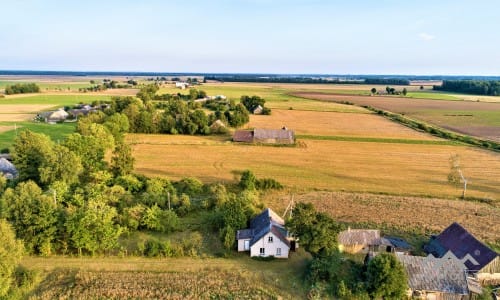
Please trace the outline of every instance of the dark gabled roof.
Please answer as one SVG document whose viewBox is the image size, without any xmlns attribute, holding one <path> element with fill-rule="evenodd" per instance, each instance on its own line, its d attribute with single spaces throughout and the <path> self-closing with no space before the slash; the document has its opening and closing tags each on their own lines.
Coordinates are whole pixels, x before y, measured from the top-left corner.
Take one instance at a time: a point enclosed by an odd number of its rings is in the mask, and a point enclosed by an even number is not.
<svg viewBox="0 0 500 300">
<path fill-rule="evenodd" d="M 387 240 L 393 247 L 401 249 L 411 249 L 411 247 L 404 239 L 396 237 L 386 236 L 383 239 Z"/>
<path fill-rule="evenodd" d="M 253 131 L 243 130 L 238 130 L 234 132 L 233 137 L 233 141 L 238 142 L 245 142 L 249 143 L 253 142 Z"/>
<path fill-rule="evenodd" d="M 17 170 L 13 164 L 9 161 L 3 157 L 1 157 L 0 160 L 0 174 L 6 174 L 6 175 L 10 174 L 14 177 L 17 176 Z"/>
<path fill-rule="evenodd" d="M 254 129 L 253 134 L 254 132 L 254 138 L 258 140 L 263 139 L 269 139 L 288 140 L 293 141 L 294 139 L 294 132 L 293 130 L 283 129 Z"/>
<path fill-rule="evenodd" d="M 250 221 L 250 229 L 237 230 L 237 239 L 251 239 L 250 244 L 251 246 L 255 243 L 268 233 L 271 232 L 276 236 L 284 243 L 290 247 L 290 243 L 287 238 L 288 234 L 287 230 L 284 227 L 284 220 L 273 211 L 268 208 L 261 213 L 255 217 Z"/>
<path fill-rule="evenodd" d="M 464 263 L 470 271 L 477 271 L 483 268 L 498 256 L 498 254 L 479 241 L 458 223 L 454 222 L 440 234 L 429 243 L 425 248 L 427 252 L 432 254 L 437 257 L 443 257 L 450 250 L 457 258 L 461 260 L 469 254 L 478 264 L 474 264 L 471 260 L 466 259 Z"/>
<path fill-rule="evenodd" d="M 403 265 L 408 276 L 408 285 L 412 290 L 431 291 L 454 294 L 464 295 L 468 294 L 467 277 L 462 265 L 455 259 L 436 258 L 432 256 L 424 257 L 396 254 L 396 256 Z"/>
</svg>

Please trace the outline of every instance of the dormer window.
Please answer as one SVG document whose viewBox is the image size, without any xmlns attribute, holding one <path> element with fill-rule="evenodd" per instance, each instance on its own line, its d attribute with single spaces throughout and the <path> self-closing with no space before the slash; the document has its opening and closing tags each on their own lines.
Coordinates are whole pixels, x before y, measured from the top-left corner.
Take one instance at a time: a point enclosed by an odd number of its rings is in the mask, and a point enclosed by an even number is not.
<svg viewBox="0 0 500 300">
<path fill-rule="evenodd" d="M 273 242 L 273 236 L 269 236 L 268 238 L 268 242 L 271 243 Z"/>
</svg>

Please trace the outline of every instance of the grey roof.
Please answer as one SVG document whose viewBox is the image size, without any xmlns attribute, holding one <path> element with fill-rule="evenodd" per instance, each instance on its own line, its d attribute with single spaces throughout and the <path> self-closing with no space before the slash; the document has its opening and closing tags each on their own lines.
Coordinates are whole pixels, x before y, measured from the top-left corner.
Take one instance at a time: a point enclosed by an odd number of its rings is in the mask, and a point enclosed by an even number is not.
<svg viewBox="0 0 500 300">
<path fill-rule="evenodd" d="M 289 140 L 293 141 L 294 139 L 294 132 L 293 130 L 283 129 L 259 129 L 255 128 L 253 132 L 254 132 L 254 139 L 272 139 Z"/>
<path fill-rule="evenodd" d="M 291 245 L 287 238 L 288 233 L 284 226 L 284 220 L 280 217 L 273 211 L 269 207 L 261 213 L 255 217 L 250 221 L 250 229 L 237 230 L 237 239 L 251 239 L 250 246 L 254 244 L 259 240 L 265 235 L 270 232 L 271 232 L 276 236 L 283 242 L 289 246 Z"/>
<path fill-rule="evenodd" d="M 381 243 L 380 236 L 380 230 L 364 229 L 349 229 L 339 233 L 338 240 L 339 244 L 346 245 L 377 245 Z"/>
<path fill-rule="evenodd" d="M 1 157 L 0 160 L 0 172 L 8 177 L 9 174 L 13 177 L 17 176 L 17 170 L 13 164 L 9 161 L 3 157 Z"/>
<path fill-rule="evenodd" d="M 459 224 L 454 222 L 435 238 L 430 241 L 428 245 L 425 246 L 424 250 L 428 253 L 430 253 L 437 257 L 443 257 L 450 250 L 458 259 L 462 259 L 468 255 L 469 255 L 479 264 L 475 264 L 469 259 L 465 260 L 465 264 L 468 269 L 472 271 L 479 271 L 496 258 L 498 254 L 479 241 Z"/>
<path fill-rule="evenodd" d="M 236 130 L 233 135 L 233 141 L 238 142 L 245 142 L 249 143 L 253 142 L 253 131 L 243 130 Z"/>
<path fill-rule="evenodd" d="M 411 249 L 411 247 L 404 239 L 396 237 L 386 236 L 381 239 L 384 240 L 395 248 L 404 249 Z M 382 244 L 386 244 L 385 242 Z"/>
<path fill-rule="evenodd" d="M 412 290 L 431 291 L 454 294 L 467 295 L 468 291 L 467 279 L 464 267 L 456 260 L 452 259 L 444 259 L 436 258 L 432 256 L 424 257 L 396 254 L 396 256 L 403 265 L 408 276 L 408 285 Z"/>
</svg>

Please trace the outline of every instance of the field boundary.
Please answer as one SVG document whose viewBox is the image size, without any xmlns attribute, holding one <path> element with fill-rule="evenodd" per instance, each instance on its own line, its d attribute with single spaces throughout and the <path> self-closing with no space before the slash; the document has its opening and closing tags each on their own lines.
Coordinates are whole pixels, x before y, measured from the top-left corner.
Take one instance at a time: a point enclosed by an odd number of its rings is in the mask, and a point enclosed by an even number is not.
<svg viewBox="0 0 500 300">
<path fill-rule="evenodd" d="M 463 142 L 444 140 L 446 141 L 421 140 L 404 139 L 394 138 L 377 138 L 363 137 L 341 136 L 333 136 L 311 135 L 296 135 L 296 139 L 319 140 L 347 141 L 356 142 L 363 142 L 386 143 L 413 144 L 441 145 L 463 145 Z"/>
</svg>

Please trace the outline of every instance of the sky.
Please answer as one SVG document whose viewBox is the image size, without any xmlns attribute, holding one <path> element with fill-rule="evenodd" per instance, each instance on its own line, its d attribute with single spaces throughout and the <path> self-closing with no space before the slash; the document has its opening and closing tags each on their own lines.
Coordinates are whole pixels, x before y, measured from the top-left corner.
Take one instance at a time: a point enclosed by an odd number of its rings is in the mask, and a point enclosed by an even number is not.
<svg viewBox="0 0 500 300">
<path fill-rule="evenodd" d="M 422 75 L 500 75 L 500 0 L 423 0 L 415 1 L 393 0 L 328 0 L 192 0 L 188 1 L 134 0 L 81 1 L 71 0 L 0 0 L 0 70 L 112 71 L 177 72 L 309 74 L 399 74 Z"/>
</svg>

